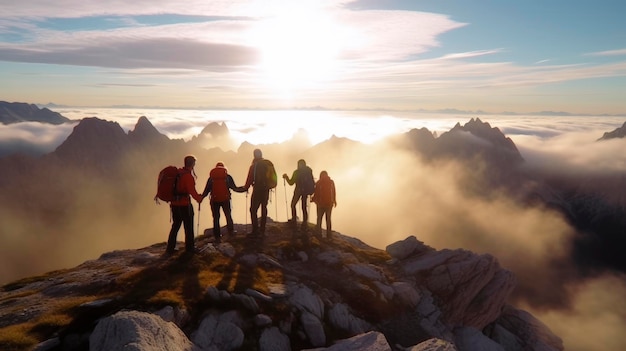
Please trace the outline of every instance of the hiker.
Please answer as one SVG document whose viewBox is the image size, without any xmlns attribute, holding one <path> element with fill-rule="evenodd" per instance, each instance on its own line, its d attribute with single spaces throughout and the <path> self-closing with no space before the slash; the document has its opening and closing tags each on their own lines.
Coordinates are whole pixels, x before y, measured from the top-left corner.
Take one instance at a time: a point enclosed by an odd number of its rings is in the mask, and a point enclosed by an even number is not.
<svg viewBox="0 0 626 351">
<path fill-rule="evenodd" d="M 174 254 L 177 240 L 177 235 L 181 225 L 183 223 L 185 234 L 185 248 L 187 253 L 195 254 L 194 235 L 193 227 L 194 219 L 194 212 L 190 197 L 192 197 L 200 204 L 203 199 L 202 195 L 198 194 L 195 188 L 195 178 L 197 178 L 194 171 L 196 160 L 194 156 L 189 155 L 184 158 L 184 168 L 180 169 L 180 176 L 176 187 L 177 191 L 177 196 L 172 200 L 170 204 L 172 219 L 172 225 L 168 239 L 166 254 Z"/>
<path fill-rule="evenodd" d="M 274 167 L 271 161 L 267 160 L 262 157 L 262 151 L 256 148 L 253 152 L 254 157 L 248 172 L 246 183 L 243 188 L 247 191 L 251 185 L 253 188 L 251 199 L 250 210 L 252 226 L 251 236 L 255 236 L 264 235 L 267 218 L 267 206 L 269 199 L 269 195 L 270 189 L 276 187 L 276 175 Z M 258 211 L 261 206 L 261 215 L 259 224 Z"/>
<path fill-rule="evenodd" d="M 215 238 L 215 243 L 221 243 L 220 218 L 220 209 L 222 209 L 226 218 L 228 234 L 232 237 L 235 233 L 231 210 L 231 189 L 239 193 L 247 191 L 244 187 L 238 187 L 222 162 L 218 162 L 215 167 L 211 171 L 204 190 L 202 194 L 203 198 L 210 194 L 210 202 L 213 219 L 213 234 Z"/>
<path fill-rule="evenodd" d="M 301 204 L 303 216 L 302 230 L 307 230 L 308 214 L 307 205 L 308 195 L 313 195 L 315 183 L 313 177 L 312 169 L 308 166 L 306 164 L 305 160 L 301 159 L 297 163 L 297 168 L 292 175 L 290 179 L 287 174 L 283 174 L 282 176 L 290 186 L 296 183 L 291 203 L 291 209 L 292 217 L 290 221 L 295 228 L 297 226 L 296 205 L 301 199 Z"/>
<path fill-rule="evenodd" d="M 321 227 L 322 217 L 325 216 L 326 224 L 326 230 L 327 232 L 326 237 L 329 241 L 331 239 L 332 225 L 331 221 L 332 209 L 337 206 L 336 197 L 335 183 L 328 175 L 327 171 L 321 171 L 319 179 L 315 185 L 315 190 L 311 201 L 316 203 L 317 211 L 317 216 L 316 233 L 321 236 L 322 231 Z"/>
</svg>

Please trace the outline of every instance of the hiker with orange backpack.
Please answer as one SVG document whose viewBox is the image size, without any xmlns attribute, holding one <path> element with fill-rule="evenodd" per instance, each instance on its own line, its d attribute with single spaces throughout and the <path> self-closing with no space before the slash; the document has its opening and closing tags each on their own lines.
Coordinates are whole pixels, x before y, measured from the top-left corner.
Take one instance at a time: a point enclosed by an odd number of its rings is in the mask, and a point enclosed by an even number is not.
<svg viewBox="0 0 626 351">
<path fill-rule="evenodd" d="M 184 167 L 179 170 L 178 178 L 175 184 L 175 195 L 170 204 L 172 219 L 172 225 L 168 239 L 166 254 L 170 255 L 175 252 L 177 234 L 182 223 L 184 227 L 185 235 L 185 249 L 187 253 L 191 254 L 195 253 L 194 236 L 193 224 L 194 222 L 194 212 L 190 197 L 192 197 L 200 204 L 203 199 L 202 195 L 198 194 L 195 188 L 195 178 L 197 178 L 194 171 L 196 160 L 194 156 L 189 155 L 184 158 Z"/>
<path fill-rule="evenodd" d="M 227 170 L 223 162 L 218 162 L 215 167 L 211 171 L 204 190 L 202 194 L 203 198 L 210 194 L 210 202 L 213 219 L 213 234 L 215 239 L 214 243 L 220 243 L 222 238 L 220 228 L 220 209 L 222 209 L 226 218 L 228 234 L 233 237 L 234 233 L 234 225 L 231 212 L 231 189 L 237 192 L 245 192 L 246 188 L 236 186 L 234 180 Z"/>
<path fill-rule="evenodd" d="M 316 203 L 317 211 L 317 216 L 316 233 L 321 237 L 322 230 L 321 227 L 322 217 L 325 216 L 326 226 L 326 238 L 330 241 L 332 233 L 332 220 L 331 222 L 332 208 L 337 206 L 335 183 L 328 175 L 327 171 L 321 171 L 319 179 L 315 185 L 315 189 L 311 201 Z"/>
<path fill-rule="evenodd" d="M 253 152 L 254 157 L 248 172 L 246 183 L 243 188 L 247 191 L 251 185 L 253 188 L 251 199 L 250 210 L 252 226 L 252 231 L 249 236 L 261 236 L 265 234 L 265 230 L 267 218 L 267 206 L 269 199 L 269 195 L 270 189 L 276 188 L 277 182 L 276 172 L 272 162 L 262 157 L 262 151 L 256 148 Z M 261 215 L 259 224 L 258 212 L 259 206 L 261 209 Z"/>
<path fill-rule="evenodd" d="M 291 203 L 291 209 L 292 217 L 290 221 L 295 229 L 297 225 L 296 206 L 298 201 L 301 201 L 302 212 L 303 214 L 303 219 L 301 227 L 303 231 L 307 229 L 308 217 L 308 211 L 307 207 L 308 196 L 314 193 L 315 182 L 313 176 L 312 169 L 308 166 L 306 164 L 305 160 L 301 159 L 297 161 L 297 168 L 292 174 L 291 178 L 286 174 L 281 175 L 285 181 L 286 180 L 289 185 L 296 185 L 294 191 Z"/>
</svg>

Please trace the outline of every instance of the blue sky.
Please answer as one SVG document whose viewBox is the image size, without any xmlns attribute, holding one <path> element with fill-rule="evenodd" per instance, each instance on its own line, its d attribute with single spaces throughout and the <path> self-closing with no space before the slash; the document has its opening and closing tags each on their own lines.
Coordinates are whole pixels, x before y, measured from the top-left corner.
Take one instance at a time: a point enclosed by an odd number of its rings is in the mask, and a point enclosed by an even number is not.
<svg viewBox="0 0 626 351">
<path fill-rule="evenodd" d="M 62 1 L 33 0 L 0 3 L 0 100 L 78 106 L 149 106 L 175 108 L 256 108 L 323 107 L 339 109 L 457 110 L 528 113 L 540 111 L 563 111 L 575 114 L 626 114 L 626 3 L 619 1 L 483 1 L 471 3 L 463 1 L 382 0 L 222 1 L 191 0 L 184 3 L 171 1 L 112 1 L 70 0 Z"/>
</svg>

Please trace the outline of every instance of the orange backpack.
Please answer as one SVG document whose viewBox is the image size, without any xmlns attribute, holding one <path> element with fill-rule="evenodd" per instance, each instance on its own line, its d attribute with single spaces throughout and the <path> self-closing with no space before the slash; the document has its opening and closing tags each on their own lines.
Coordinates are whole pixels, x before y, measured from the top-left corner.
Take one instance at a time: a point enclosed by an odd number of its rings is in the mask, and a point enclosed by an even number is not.
<svg viewBox="0 0 626 351">
<path fill-rule="evenodd" d="M 321 179 L 316 183 L 316 187 L 314 195 L 314 202 L 322 206 L 332 206 L 334 202 L 335 193 L 334 185 L 334 181 L 330 178 L 326 177 Z"/>
<path fill-rule="evenodd" d="M 213 181 L 211 191 L 211 202 L 219 202 L 228 201 L 230 198 L 230 192 L 228 188 L 227 180 L 228 174 L 226 168 L 218 166 L 210 171 L 210 177 Z"/>
</svg>

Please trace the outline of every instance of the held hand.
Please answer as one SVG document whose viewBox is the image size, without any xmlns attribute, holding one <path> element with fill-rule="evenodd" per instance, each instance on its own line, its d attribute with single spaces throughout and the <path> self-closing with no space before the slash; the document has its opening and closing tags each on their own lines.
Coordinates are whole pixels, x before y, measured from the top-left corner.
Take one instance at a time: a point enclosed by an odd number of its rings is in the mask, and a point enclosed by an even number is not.
<svg viewBox="0 0 626 351">
<path fill-rule="evenodd" d="M 285 173 L 282 175 L 282 178 L 286 179 L 285 180 L 289 179 L 288 175 Z"/>
</svg>

